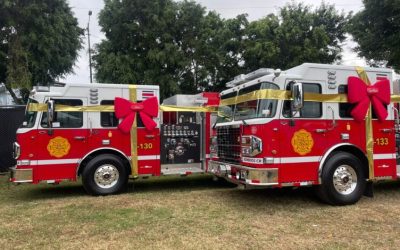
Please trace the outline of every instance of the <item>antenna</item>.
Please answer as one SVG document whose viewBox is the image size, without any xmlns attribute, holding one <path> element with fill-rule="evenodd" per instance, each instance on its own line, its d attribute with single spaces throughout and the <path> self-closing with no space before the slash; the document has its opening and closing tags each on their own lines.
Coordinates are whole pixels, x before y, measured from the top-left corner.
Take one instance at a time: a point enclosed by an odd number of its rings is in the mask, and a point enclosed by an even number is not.
<svg viewBox="0 0 400 250">
<path fill-rule="evenodd" d="M 90 22 L 90 18 L 92 14 L 92 12 L 93 11 L 89 10 L 88 15 L 89 17 L 87 26 L 88 40 L 88 44 L 89 60 L 90 77 L 90 83 L 92 83 L 93 82 L 92 77 L 92 67 L 91 56 L 91 52 L 90 35 L 90 31 L 89 26 Z"/>
</svg>

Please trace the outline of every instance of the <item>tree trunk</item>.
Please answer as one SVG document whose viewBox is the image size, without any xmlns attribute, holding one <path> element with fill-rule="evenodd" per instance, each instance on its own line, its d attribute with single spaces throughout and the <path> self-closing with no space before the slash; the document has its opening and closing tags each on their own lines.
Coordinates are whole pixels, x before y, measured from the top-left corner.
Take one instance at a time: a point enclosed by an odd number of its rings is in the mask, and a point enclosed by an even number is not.
<svg viewBox="0 0 400 250">
<path fill-rule="evenodd" d="M 5 86 L 8 91 L 13 99 L 14 102 L 16 102 L 14 103 L 19 105 L 23 104 L 23 103 L 22 99 L 17 97 L 17 96 L 11 87 L 12 86 L 10 86 L 7 84 L 5 84 Z"/>
<path fill-rule="evenodd" d="M 194 82 L 195 90 L 194 92 L 196 93 L 198 88 L 197 83 L 198 85 L 197 80 L 197 64 L 193 59 L 194 71 L 194 75 L 193 73 L 194 77 Z"/>
</svg>

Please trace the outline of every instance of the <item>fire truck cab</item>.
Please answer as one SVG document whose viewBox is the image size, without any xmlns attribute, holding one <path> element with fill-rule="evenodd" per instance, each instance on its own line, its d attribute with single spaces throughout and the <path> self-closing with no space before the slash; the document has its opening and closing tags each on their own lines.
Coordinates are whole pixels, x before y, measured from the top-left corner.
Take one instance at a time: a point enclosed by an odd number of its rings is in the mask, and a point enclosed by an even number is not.
<svg viewBox="0 0 400 250">
<path fill-rule="evenodd" d="M 349 66 L 306 63 L 284 71 L 271 69 L 261 69 L 246 75 L 240 75 L 226 85 L 230 88 L 222 92 L 216 126 L 216 136 L 212 138 L 211 149 L 211 159 L 208 170 L 217 176 L 247 188 L 256 188 L 298 186 L 308 186 L 315 185 L 320 198 L 329 203 L 343 205 L 355 203 L 368 191 L 372 191 L 371 181 L 382 180 L 397 180 L 400 174 L 399 155 L 398 105 L 392 102 L 386 106 L 388 117 L 382 121 L 378 120 L 372 111 L 372 137 L 370 143 L 366 136 L 367 123 L 354 121 L 351 112 L 355 105 L 344 101 L 339 97 L 347 94 L 349 77 L 359 77 L 355 67 Z M 372 84 L 383 79 L 390 80 L 390 94 L 398 94 L 399 86 L 394 86 L 393 73 L 391 69 L 365 67 L 364 71 Z M 368 160 L 367 143 L 373 144 L 373 169 Z M 304 95 L 317 100 L 303 102 Z M 318 96 L 325 96 L 322 100 L 318 101 Z"/>
<path fill-rule="evenodd" d="M 147 98 L 159 97 L 159 86 L 137 85 L 132 89 L 132 85 L 114 84 L 57 84 L 48 88 L 35 88 L 30 95 L 24 122 L 17 132 L 17 141 L 14 145 L 14 153 L 18 163 L 11 170 L 10 182 L 19 183 L 58 183 L 62 181 L 75 181 L 81 177 L 85 189 L 92 194 L 111 194 L 121 191 L 126 185 L 129 177 L 133 178 L 166 175 L 186 175 L 194 173 L 204 173 L 207 169 L 207 158 L 209 158 L 209 139 L 211 132 L 211 114 L 202 112 L 160 111 L 158 116 L 153 118 L 156 123 L 156 128 L 150 131 L 146 129 L 139 115 L 135 113 L 137 130 L 125 134 L 117 127 L 120 122 L 116 117 L 113 108 L 115 96 L 129 100 L 134 95 L 137 103 L 144 102 Z M 197 95 L 178 95 L 164 100 L 167 105 L 183 105 L 187 107 L 205 107 L 218 105 L 219 93 L 202 93 Z M 46 109 L 32 109 L 35 105 Z"/>
</svg>

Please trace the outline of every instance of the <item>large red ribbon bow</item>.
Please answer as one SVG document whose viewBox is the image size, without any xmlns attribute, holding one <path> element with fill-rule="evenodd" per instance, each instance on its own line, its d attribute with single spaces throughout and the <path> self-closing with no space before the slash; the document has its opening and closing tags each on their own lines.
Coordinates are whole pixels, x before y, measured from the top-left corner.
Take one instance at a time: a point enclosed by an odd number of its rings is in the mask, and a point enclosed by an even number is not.
<svg viewBox="0 0 400 250">
<path fill-rule="evenodd" d="M 155 128 L 157 124 L 152 118 L 158 116 L 158 98 L 154 97 L 149 98 L 140 103 L 135 103 L 128 100 L 122 98 L 116 97 L 114 103 L 115 110 L 115 114 L 118 119 L 123 119 L 121 123 L 117 126 L 121 131 L 125 133 L 129 133 L 135 118 L 137 112 L 138 112 L 144 125 L 147 129 L 151 131 Z"/>
<path fill-rule="evenodd" d="M 380 121 L 385 120 L 388 114 L 387 110 L 385 106 L 390 103 L 390 84 L 388 79 L 384 79 L 379 81 L 372 85 L 368 85 L 361 79 L 357 77 L 348 77 L 348 101 L 353 104 L 357 104 L 350 113 L 356 121 L 363 121 L 367 113 L 369 107 L 371 103 L 377 117 Z"/>
</svg>

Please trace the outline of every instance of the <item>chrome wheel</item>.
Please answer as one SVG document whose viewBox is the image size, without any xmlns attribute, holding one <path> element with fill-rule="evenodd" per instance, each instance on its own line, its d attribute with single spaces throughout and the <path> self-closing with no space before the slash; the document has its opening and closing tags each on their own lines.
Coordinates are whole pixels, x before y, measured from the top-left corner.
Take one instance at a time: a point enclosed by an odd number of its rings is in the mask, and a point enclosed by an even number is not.
<svg viewBox="0 0 400 250">
<path fill-rule="evenodd" d="M 343 195 L 347 195 L 353 193 L 357 186 L 357 175 L 355 171 L 352 166 L 346 165 L 339 165 L 341 166 L 337 167 L 333 174 L 333 182 L 335 190 L 339 193 Z"/>
<path fill-rule="evenodd" d="M 119 172 L 117 168 L 113 165 L 109 164 L 104 164 L 97 168 L 94 175 L 94 180 L 97 186 L 101 188 L 110 188 L 114 186 L 118 183 L 119 176 Z"/>
</svg>

